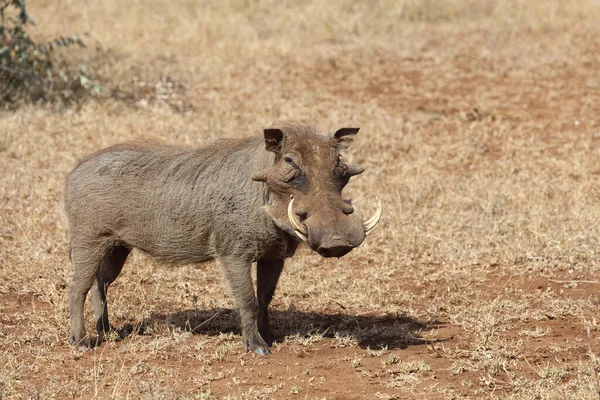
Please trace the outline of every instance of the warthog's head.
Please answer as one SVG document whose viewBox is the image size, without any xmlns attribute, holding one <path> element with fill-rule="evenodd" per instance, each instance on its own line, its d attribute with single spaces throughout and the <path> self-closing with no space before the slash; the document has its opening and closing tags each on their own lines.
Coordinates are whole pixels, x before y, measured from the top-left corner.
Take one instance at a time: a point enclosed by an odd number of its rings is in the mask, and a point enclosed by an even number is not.
<svg viewBox="0 0 600 400">
<path fill-rule="evenodd" d="M 265 208 L 279 227 L 284 230 L 296 235 L 321 255 L 325 257 L 341 257 L 362 243 L 365 237 L 377 224 L 382 214 L 382 206 L 380 200 L 375 215 L 364 222 L 355 212 L 350 202 L 342 197 L 342 190 L 347 184 L 350 178 L 363 172 L 364 167 L 344 164 L 339 151 L 349 146 L 360 128 L 343 128 L 328 136 L 319 135 L 312 126 L 300 124 L 285 123 L 276 125 L 264 131 L 266 150 L 276 153 L 275 162 L 273 166 L 253 174 L 251 179 L 267 183 L 270 190 L 270 204 Z"/>
</svg>

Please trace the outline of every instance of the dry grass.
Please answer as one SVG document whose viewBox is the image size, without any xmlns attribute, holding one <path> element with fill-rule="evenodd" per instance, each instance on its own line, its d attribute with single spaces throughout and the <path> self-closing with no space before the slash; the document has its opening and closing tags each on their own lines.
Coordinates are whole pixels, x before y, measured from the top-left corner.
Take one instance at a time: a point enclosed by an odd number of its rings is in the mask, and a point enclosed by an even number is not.
<svg viewBox="0 0 600 400">
<path fill-rule="evenodd" d="M 600 3 L 596 1 L 445 1 L 309 2 L 240 1 L 212 2 L 147 0 L 143 2 L 40 1 L 29 5 L 38 37 L 89 31 L 103 47 L 88 54 L 114 95 L 111 99 L 58 113 L 38 106 L 0 115 L 0 398 L 308 398 L 423 398 L 598 399 L 599 389 L 600 183 Z M 71 272 L 66 253 L 66 230 L 61 201 L 63 179 L 79 158 L 106 145 L 142 137 L 176 143 L 201 144 L 217 137 L 257 135 L 274 119 L 313 119 L 327 130 L 354 124 L 362 128 L 350 157 L 368 169 L 348 187 L 356 202 L 370 210 L 375 193 L 385 202 L 385 219 L 362 247 L 340 260 L 325 260 L 305 249 L 288 262 L 273 304 L 275 332 L 281 339 L 268 359 L 243 353 L 231 300 L 224 296 L 218 271 L 212 264 L 169 269 L 136 252 L 110 292 L 112 322 L 135 333 L 121 341 L 111 340 L 92 352 L 78 353 L 67 346 L 67 285 Z"/>
</svg>

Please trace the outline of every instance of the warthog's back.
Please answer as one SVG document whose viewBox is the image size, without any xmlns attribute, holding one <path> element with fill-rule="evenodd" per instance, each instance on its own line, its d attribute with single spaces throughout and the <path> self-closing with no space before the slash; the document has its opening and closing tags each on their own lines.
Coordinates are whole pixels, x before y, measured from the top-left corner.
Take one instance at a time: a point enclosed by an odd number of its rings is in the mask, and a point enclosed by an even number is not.
<svg viewBox="0 0 600 400">
<path fill-rule="evenodd" d="M 213 257 L 219 246 L 232 246 L 232 250 L 248 244 L 243 237 L 256 234 L 248 226 L 264 224 L 266 219 L 260 207 L 265 203 L 266 189 L 249 178 L 250 174 L 273 163 L 273 157 L 264 151 L 264 142 L 259 139 L 242 140 L 222 140 L 205 147 L 188 149 L 148 144 L 119 145 L 106 149 L 83 160 L 67 178 L 65 193 L 65 206 L 70 225 L 71 245 L 83 245 L 87 242 L 100 241 L 122 242 L 131 247 L 139 248 L 160 259 L 176 262 L 194 262 Z"/>
</svg>

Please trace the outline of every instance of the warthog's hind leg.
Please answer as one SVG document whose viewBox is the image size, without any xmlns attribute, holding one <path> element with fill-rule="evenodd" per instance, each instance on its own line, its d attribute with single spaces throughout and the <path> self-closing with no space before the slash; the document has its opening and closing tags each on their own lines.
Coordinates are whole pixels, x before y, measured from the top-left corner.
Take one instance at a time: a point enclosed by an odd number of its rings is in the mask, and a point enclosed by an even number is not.
<svg viewBox="0 0 600 400">
<path fill-rule="evenodd" d="M 96 278 L 91 289 L 92 308 L 96 322 L 96 328 L 99 338 L 103 339 L 104 333 L 108 333 L 111 329 L 108 316 L 107 301 L 106 297 L 108 286 L 118 277 L 127 258 L 131 250 L 124 246 L 115 246 L 106 253 L 96 274 Z"/>
<path fill-rule="evenodd" d="M 260 334 L 267 344 L 272 345 L 274 340 L 274 336 L 270 327 L 269 322 L 268 307 L 273 297 L 274 292 L 284 265 L 284 259 L 276 259 L 272 260 L 259 260 L 257 264 L 257 286 L 258 308 L 258 329 Z"/>
<path fill-rule="evenodd" d="M 72 246 L 70 253 L 71 260 L 74 268 L 74 272 L 72 280 L 69 286 L 70 319 L 71 323 L 69 338 L 69 343 L 75 345 L 89 347 L 89 338 L 86 337 L 86 331 L 84 321 L 84 306 L 86 297 L 91 287 L 104 254 L 104 252 L 101 246 L 95 247 L 87 245 L 85 246 Z"/>
<path fill-rule="evenodd" d="M 257 303 L 251 273 L 251 262 L 228 257 L 220 260 L 227 281 L 229 285 L 237 306 L 241 319 L 244 347 L 244 351 L 252 350 L 260 355 L 266 355 L 271 353 L 266 342 L 261 336 L 258 330 L 257 319 Z"/>
</svg>

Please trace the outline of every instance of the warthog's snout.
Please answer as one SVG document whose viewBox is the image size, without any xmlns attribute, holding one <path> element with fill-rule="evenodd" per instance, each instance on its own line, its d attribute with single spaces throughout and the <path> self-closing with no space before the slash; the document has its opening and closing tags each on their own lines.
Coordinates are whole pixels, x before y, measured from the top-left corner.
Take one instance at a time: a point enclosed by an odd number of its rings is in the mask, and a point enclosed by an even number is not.
<svg viewBox="0 0 600 400">
<path fill-rule="evenodd" d="M 314 229 L 314 234 L 309 231 L 309 238 L 308 243 L 310 247 L 324 257 L 341 257 L 347 254 L 354 248 L 359 246 L 364 240 L 366 235 L 364 233 L 359 219 L 352 218 L 358 220 L 358 224 L 350 224 L 346 223 L 346 229 L 343 230 L 344 234 L 334 233 L 322 227 L 319 229 Z M 351 225 L 359 225 L 357 227 Z"/>
<path fill-rule="evenodd" d="M 357 216 L 353 214 L 354 208 L 346 203 L 337 211 L 322 212 L 312 216 L 304 211 L 297 212 L 294 208 L 294 199 L 292 195 L 288 207 L 288 216 L 297 236 L 307 243 L 314 250 L 324 257 L 342 257 L 361 244 L 367 235 L 379 221 L 382 213 L 382 205 L 379 199 L 377 211 L 370 219 L 363 221 Z"/>
<path fill-rule="evenodd" d="M 336 221 L 331 221 L 323 223 L 315 217 L 316 221 L 306 221 L 309 228 L 308 238 L 307 242 L 310 247 L 319 254 L 324 257 L 341 257 L 347 254 L 354 248 L 359 246 L 364 240 L 366 236 L 363 229 L 361 221 L 358 217 L 343 215 Z"/>
<path fill-rule="evenodd" d="M 340 240 L 335 240 L 318 246 L 316 250 L 321 256 L 326 257 L 341 257 L 345 255 L 351 251 L 355 247 L 344 241 Z"/>
</svg>

